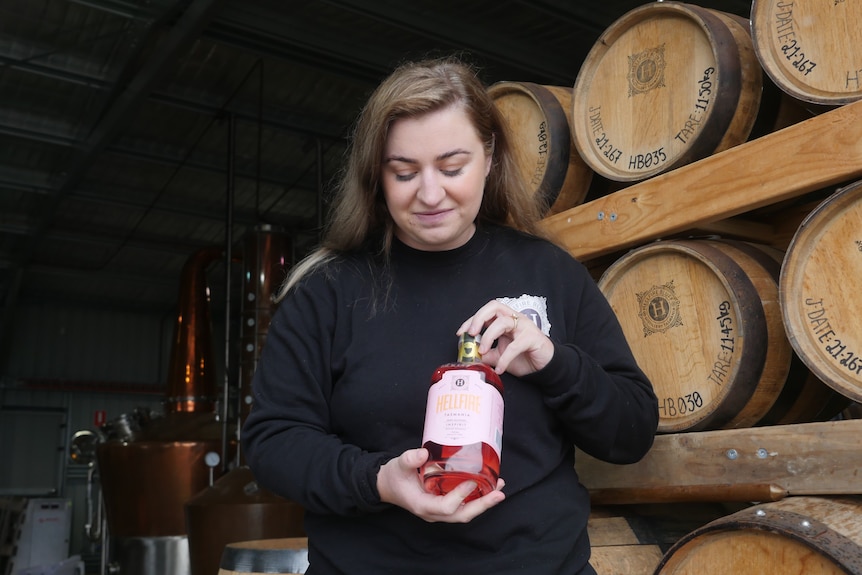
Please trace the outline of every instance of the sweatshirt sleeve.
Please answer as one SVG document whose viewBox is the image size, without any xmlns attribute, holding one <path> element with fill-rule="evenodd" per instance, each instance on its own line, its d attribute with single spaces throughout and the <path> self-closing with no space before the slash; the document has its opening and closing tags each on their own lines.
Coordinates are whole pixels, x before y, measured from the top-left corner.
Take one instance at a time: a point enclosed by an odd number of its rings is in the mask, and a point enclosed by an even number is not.
<svg viewBox="0 0 862 575">
<path fill-rule="evenodd" d="M 294 501 L 311 512 L 350 515 L 382 509 L 389 506 L 380 502 L 375 480 L 381 464 L 392 456 L 380 453 L 369 453 L 354 445 L 345 444 L 333 432 L 328 411 L 334 377 L 331 361 L 337 330 L 337 310 L 342 306 L 356 304 L 345 300 L 321 272 L 308 278 L 282 301 L 272 320 L 252 383 L 253 406 L 241 429 L 241 442 L 246 460 L 257 481 L 272 492 Z"/>
<path fill-rule="evenodd" d="M 574 444 L 588 454 L 607 462 L 623 464 L 639 461 L 652 446 L 658 423 L 657 400 L 650 382 L 635 360 L 614 311 L 591 277 L 584 269 L 578 280 L 567 279 L 569 298 L 565 341 L 555 340 L 554 356 L 548 365 L 523 379 L 541 388 L 546 396 L 546 402 L 559 416 L 571 435 Z"/>
</svg>

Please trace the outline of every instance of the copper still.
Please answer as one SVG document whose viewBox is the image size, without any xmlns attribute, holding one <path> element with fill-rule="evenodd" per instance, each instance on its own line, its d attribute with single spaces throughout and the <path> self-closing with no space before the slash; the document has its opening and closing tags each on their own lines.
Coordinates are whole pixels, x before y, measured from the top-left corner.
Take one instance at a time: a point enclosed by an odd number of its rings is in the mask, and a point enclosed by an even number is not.
<svg viewBox="0 0 862 575">
<path fill-rule="evenodd" d="M 218 571 L 223 550 L 227 544 L 241 541 L 304 536 L 303 522 L 304 511 L 298 504 L 280 497 L 258 486 L 249 468 L 240 464 L 186 503 L 186 512 L 192 575 L 215 575 Z M 240 387 L 237 399 L 237 429 L 241 426 L 251 406 L 251 382 L 275 307 L 273 297 L 285 278 L 289 264 L 292 260 L 290 240 L 286 233 L 265 224 L 246 234 L 242 244 L 242 279 L 239 336 L 239 365 Z"/>
<path fill-rule="evenodd" d="M 211 483 L 219 470 L 211 462 L 232 456 L 223 452 L 223 425 L 216 412 L 216 388 L 213 368 L 210 314 L 206 269 L 210 264 L 223 256 L 224 249 L 206 248 L 195 253 L 186 263 L 182 272 L 178 310 L 172 345 L 163 415 L 137 410 L 107 423 L 100 430 L 105 440 L 96 447 L 96 456 L 114 563 L 111 569 L 126 575 L 186 575 L 190 572 L 184 503 Z"/>
<path fill-rule="evenodd" d="M 289 237 L 283 232 L 269 225 L 262 225 L 244 237 L 242 259 L 243 265 L 241 299 L 240 350 L 239 366 L 240 374 L 239 420 L 244 421 L 251 407 L 251 383 L 272 317 L 277 307 L 274 299 L 287 276 L 287 272 L 292 261 L 292 244 Z"/>
<path fill-rule="evenodd" d="M 162 415 L 146 410 L 135 410 L 103 425 L 96 434 L 95 454 L 106 519 L 111 563 L 101 570 L 124 575 L 215 575 L 224 546 L 230 542 L 304 535 L 302 507 L 258 487 L 249 469 L 242 464 L 237 437 L 241 423 L 250 408 L 250 383 L 275 307 L 273 296 L 283 281 L 292 258 L 290 238 L 281 230 L 265 225 L 248 232 L 233 259 L 243 260 L 239 339 L 239 386 L 224 386 L 235 394 L 224 393 L 224 402 L 234 402 L 231 410 L 219 405 L 212 354 L 212 333 L 207 267 L 226 254 L 223 248 L 205 248 L 190 256 L 183 269 Z"/>
<path fill-rule="evenodd" d="M 214 575 L 219 572 L 220 563 L 225 546 L 234 542 L 277 538 L 300 537 L 306 536 L 303 528 L 304 510 L 298 504 L 275 495 L 259 486 L 249 468 L 241 465 L 224 475 L 212 486 L 198 494 L 186 503 L 189 538 L 189 547 L 192 575 Z"/>
</svg>

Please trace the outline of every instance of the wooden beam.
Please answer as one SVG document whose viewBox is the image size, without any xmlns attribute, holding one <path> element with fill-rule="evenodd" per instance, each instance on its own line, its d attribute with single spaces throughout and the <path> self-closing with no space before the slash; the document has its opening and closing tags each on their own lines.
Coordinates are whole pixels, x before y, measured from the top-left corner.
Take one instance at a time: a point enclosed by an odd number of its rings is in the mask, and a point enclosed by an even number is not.
<svg viewBox="0 0 862 575">
<path fill-rule="evenodd" d="M 578 450 L 576 465 L 582 484 L 587 487 L 596 503 L 606 504 L 701 501 L 768 501 L 780 499 L 787 495 L 847 495 L 862 494 L 862 452 L 859 439 L 862 435 L 862 419 L 828 422 L 658 435 L 650 452 L 637 464 L 617 465 L 602 462 Z"/>
<path fill-rule="evenodd" d="M 646 242 L 730 217 L 780 201 L 796 197 L 862 176 L 862 100 L 827 112 L 783 129 L 549 217 L 542 224 L 576 257 L 583 260 L 637 246 Z"/>
</svg>

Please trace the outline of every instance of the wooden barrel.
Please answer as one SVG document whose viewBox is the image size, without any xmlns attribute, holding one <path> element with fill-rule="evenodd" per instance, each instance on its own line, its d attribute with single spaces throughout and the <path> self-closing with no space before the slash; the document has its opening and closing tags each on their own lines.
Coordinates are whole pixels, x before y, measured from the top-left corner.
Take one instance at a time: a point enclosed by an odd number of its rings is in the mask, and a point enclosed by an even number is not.
<svg viewBox="0 0 862 575">
<path fill-rule="evenodd" d="M 594 44 L 577 75 L 573 93 L 573 137 L 580 154 L 595 172 L 615 181 L 639 181 L 747 141 L 757 117 L 761 98 L 763 74 L 755 54 L 747 23 L 733 15 L 681 2 L 666 1 L 649 3 L 629 11 L 607 28 Z"/>
<path fill-rule="evenodd" d="M 665 555 L 655 573 L 661 575 L 776 575 L 801 574 L 834 575 L 862 574 L 862 504 L 858 498 L 800 497 L 753 506 L 714 521 L 682 538 Z"/>
<path fill-rule="evenodd" d="M 776 401 L 768 412 L 758 421 L 757 426 L 792 424 L 796 423 L 829 421 L 843 412 L 851 404 L 850 400 L 830 387 L 809 370 L 794 352 L 789 375 Z"/>
<path fill-rule="evenodd" d="M 862 26 L 858 25 L 862 17 L 862 4 L 851 0 L 754 0 L 751 12 L 751 26 L 754 49 L 758 58 L 769 77 L 788 94 L 803 101 L 830 106 L 845 104 L 862 98 Z"/>
<path fill-rule="evenodd" d="M 572 96 L 572 89 L 568 87 L 545 86 L 527 82 L 499 82 L 489 87 L 489 93 L 509 126 L 512 142 L 519 171 L 547 207 L 545 215 L 551 215 L 576 206 L 583 202 L 589 189 L 593 172 L 578 153 L 571 140 L 570 120 Z"/>
<path fill-rule="evenodd" d="M 797 354 L 793 352 L 788 375 L 774 403 L 767 413 L 757 422 L 758 426 L 828 421 L 843 411 L 850 403 L 849 399 L 834 390 L 811 372 Z M 759 249 L 768 254 L 774 261 L 777 266 L 769 266 L 776 281 L 780 281 L 780 267 L 783 262 L 785 251 L 759 245 Z"/>
<path fill-rule="evenodd" d="M 790 370 L 792 350 L 786 337 L 778 301 L 779 264 L 766 248 L 738 241 L 697 239 L 658 241 L 633 250 L 613 263 L 599 280 L 599 286 L 616 313 L 635 357 L 652 382 L 659 400 L 659 433 L 753 426 L 767 414 L 780 396 Z"/>
<path fill-rule="evenodd" d="M 790 243 L 782 266 L 780 282 L 780 301 L 788 337 L 792 346 L 811 371 L 836 391 L 857 402 L 862 402 L 862 297 L 859 286 L 862 275 L 862 182 L 856 182 L 840 189 L 818 205 L 803 221 Z"/>
<path fill-rule="evenodd" d="M 304 574 L 308 568 L 308 539 L 304 537 L 292 538 L 266 539 L 231 543 L 226 545 L 222 554 L 218 575 L 246 575 L 271 573 L 297 575 Z"/>
</svg>

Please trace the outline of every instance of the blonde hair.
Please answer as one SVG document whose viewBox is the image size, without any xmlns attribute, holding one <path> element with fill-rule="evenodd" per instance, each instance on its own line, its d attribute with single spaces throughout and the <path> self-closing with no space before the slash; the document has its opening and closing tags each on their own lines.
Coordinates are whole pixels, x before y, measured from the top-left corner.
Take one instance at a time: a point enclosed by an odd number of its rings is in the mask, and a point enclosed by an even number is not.
<svg viewBox="0 0 862 575">
<path fill-rule="evenodd" d="M 538 224 L 543 208 L 538 197 L 527 185 L 516 165 L 504 119 L 494 104 L 473 66 L 454 56 L 404 63 L 375 89 L 357 119 L 346 166 L 336 187 L 332 210 L 320 246 L 293 268 L 278 295 L 279 300 L 308 273 L 343 254 L 371 245 L 388 260 L 395 225 L 387 210 L 380 181 L 383 154 L 390 127 L 398 119 L 417 117 L 455 105 L 463 108 L 492 159 L 477 222 L 506 225 L 536 236 L 544 236 Z"/>
</svg>

